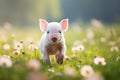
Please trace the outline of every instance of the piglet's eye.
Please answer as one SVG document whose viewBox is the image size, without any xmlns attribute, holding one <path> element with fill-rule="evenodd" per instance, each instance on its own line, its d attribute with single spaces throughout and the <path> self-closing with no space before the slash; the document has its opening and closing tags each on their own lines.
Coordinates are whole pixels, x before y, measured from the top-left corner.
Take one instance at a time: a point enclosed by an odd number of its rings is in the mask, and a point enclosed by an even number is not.
<svg viewBox="0 0 120 80">
<path fill-rule="evenodd" d="M 60 29 L 58 32 L 61 33 Z"/>
<path fill-rule="evenodd" d="M 47 35 L 49 32 L 50 31 L 47 31 Z"/>
</svg>

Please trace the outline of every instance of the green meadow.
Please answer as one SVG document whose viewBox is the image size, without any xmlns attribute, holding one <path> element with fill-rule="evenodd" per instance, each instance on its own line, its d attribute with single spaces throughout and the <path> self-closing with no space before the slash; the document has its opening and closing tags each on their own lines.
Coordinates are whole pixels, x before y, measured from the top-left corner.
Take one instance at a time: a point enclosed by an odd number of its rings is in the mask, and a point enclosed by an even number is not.
<svg viewBox="0 0 120 80">
<path fill-rule="evenodd" d="M 119 24 L 115 24 L 107 25 L 109 24 L 95 25 L 90 24 L 84 25 L 80 25 L 77 23 L 73 23 L 75 24 L 70 24 L 69 30 L 64 33 L 67 48 L 66 52 L 66 56 L 68 56 L 64 59 L 64 63 L 61 65 L 56 63 L 54 59 L 54 55 L 50 56 L 52 64 L 52 65 L 45 64 L 42 59 L 42 55 L 40 51 L 39 44 L 40 39 L 43 33 L 43 32 L 40 31 L 39 26 L 29 27 L 24 27 L 26 28 L 20 27 L 18 25 L 18 28 L 14 26 L 8 24 L 0 27 L 0 80 L 120 80 L 120 30 L 120 26 Z M 92 73 L 90 72 L 91 70 L 85 71 L 85 73 L 81 73 L 82 68 L 86 65 L 92 67 Z M 95 58 L 98 58 L 101 57 L 103 61 L 96 60 L 95 62 Z M 38 62 L 32 63 L 30 63 L 30 60 L 34 60 Z M 16 44 L 17 42 L 17 48 L 20 48 L 19 51 L 15 48 Z M 7 59 L 6 58 L 11 61 L 4 61 Z M 79 49 L 78 48 L 77 50 L 78 46 L 80 46 Z M 5 59 L 1 59 L 4 57 Z"/>
</svg>

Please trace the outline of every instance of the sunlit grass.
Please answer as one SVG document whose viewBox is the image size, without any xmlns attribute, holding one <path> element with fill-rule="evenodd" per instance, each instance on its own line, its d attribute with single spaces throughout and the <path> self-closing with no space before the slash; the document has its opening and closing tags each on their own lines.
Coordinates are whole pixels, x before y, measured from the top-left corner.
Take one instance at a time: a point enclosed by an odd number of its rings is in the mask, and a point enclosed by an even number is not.
<svg viewBox="0 0 120 80">
<path fill-rule="evenodd" d="M 7 29 L 3 27 L 0 28 L 0 56 L 7 55 L 9 55 L 11 58 L 12 62 L 12 66 L 8 68 L 4 66 L 1 66 L 0 69 L 0 80 L 24 80 L 26 79 L 31 80 L 31 76 L 33 76 L 39 79 L 41 78 L 47 80 L 45 79 L 52 80 L 80 80 L 84 78 L 81 74 L 81 69 L 84 65 L 88 65 L 92 67 L 95 73 L 100 73 L 103 78 L 105 78 L 105 80 L 119 80 L 120 78 L 119 73 L 120 75 L 120 50 L 119 52 L 120 44 L 120 30 L 119 25 L 111 25 L 110 27 L 103 25 L 101 26 L 103 27 L 95 27 L 92 25 L 87 25 L 89 26 L 77 27 L 71 27 L 66 33 L 65 31 L 65 36 L 67 49 L 66 54 L 69 58 L 70 59 L 65 59 L 63 64 L 61 65 L 57 64 L 54 60 L 54 56 L 51 56 L 52 66 L 48 65 L 43 63 L 42 58 L 39 47 L 39 42 L 40 38 L 43 33 L 41 32 L 39 28 L 34 27 L 30 28 L 29 27 L 25 28 L 16 28 L 12 27 L 9 29 Z M 40 64 L 41 64 L 39 69 L 37 69 L 37 71 L 33 69 L 29 69 L 28 65 L 29 60 L 34 60 L 32 59 L 38 60 Z M 19 42 L 23 41 L 23 45 L 19 55 L 14 55 L 14 43 L 15 41 Z M 97 57 L 102 57 L 104 58 L 106 63 L 105 65 L 101 65 L 101 63 L 97 65 L 94 63 L 94 59 Z M 74 47 L 80 46 L 78 45 L 82 45 L 84 46 L 84 50 L 82 51 L 78 50 L 77 52 L 73 52 L 72 49 Z M 8 44 L 10 45 L 10 49 L 7 50 L 2 47 L 6 44 Z M 39 48 L 28 49 L 31 44 L 31 43 Z M 113 50 L 110 49 L 113 47 L 117 47 L 117 49 L 113 48 Z M 97 80 L 101 80 L 103 79 L 99 79 Z"/>
</svg>

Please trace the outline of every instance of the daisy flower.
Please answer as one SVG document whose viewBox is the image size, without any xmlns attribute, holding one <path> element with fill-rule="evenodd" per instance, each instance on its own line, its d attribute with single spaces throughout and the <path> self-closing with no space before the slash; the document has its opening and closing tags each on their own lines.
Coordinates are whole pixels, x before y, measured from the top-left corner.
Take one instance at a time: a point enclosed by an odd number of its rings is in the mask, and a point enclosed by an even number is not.
<svg viewBox="0 0 120 80">
<path fill-rule="evenodd" d="M 2 55 L 2 57 L 10 59 L 10 56 L 6 55 Z"/>
<path fill-rule="evenodd" d="M 97 57 L 95 58 L 94 59 L 94 64 L 98 65 L 102 65 L 102 66 L 106 65 L 105 58 L 101 57 Z"/>
<path fill-rule="evenodd" d="M 118 52 L 119 50 L 120 49 L 116 46 L 112 46 L 114 47 L 111 47 L 110 51 L 111 49 L 111 52 Z"/>
<path fill-rule="evenodd" d="M 28 46 L 28 50 L 29 49 L 33 51 L 38 49 L 38 46 L 37 46 L 33 44 L 32 44 Z"/>
<path fill-rule="evenodd" d="M 83 45 L 79 45 L 78 47 L 77 45 L 77 49 L 81 52 L 85 50 L 84 46 Z"/>
<path fill-rule="evenodd" d="M 8 67 L 8 68 L 12 66 L 12 62 L 9 56 L 4 55 L 0 57 L 0 67 Z"/>
<path fill-rule="evenodd" d="M 92 67 L 88 65 L 85 65 L 82 67 L 80 72 L 83 77 L 87 77 L 93 74 L 94 72 L 93 68 Z"/>
<path fill-rule="evenodd" d="M 15 55 L 20 55 L 20 50 L 16 50 L 12 53 Z"/>
<path fill-rule="evenodd" d="M 3 47 L 4 50 L 10 50 L 10 45 L 8 44 L 4 44 Z"/>
<path fill-rule="evenodd" d="M 23 47 L 23 43 L 15 41 L 14 42 L 14 49 L 17 50 L 21 50 Z"/>
<path fill-rule="evenodd" d="M 73 53 L 78 52 L 83 52 L 85 49 L 83 45 L 78 45 L 80 46 L 72 47 L 72 51 Z"/>
</svg>

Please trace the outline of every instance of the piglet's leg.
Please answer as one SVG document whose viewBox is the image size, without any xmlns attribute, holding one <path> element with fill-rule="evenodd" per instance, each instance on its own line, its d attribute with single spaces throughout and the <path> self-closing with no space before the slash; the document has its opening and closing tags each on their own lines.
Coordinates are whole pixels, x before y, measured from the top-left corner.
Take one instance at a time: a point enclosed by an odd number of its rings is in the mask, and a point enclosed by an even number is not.
<svg viewBox="0 0 120 80">
<path fill-rule="evenodd" d="M 48 53 L 44 53 L 43 55 L 44 61 L 46 64 L 51 64 L 50 59 Z"/>
<path fill-rule="evenodd" d="M 62 50 L 61 51 L 57 51 L 59 52 L 55 55 L 56 61 L 58 64 L 62 64 L 63 62 L 64 56 L 64 52 L 66 51 Z"/>
<path fill-rule="evenodd" d="M 62 64 L 63 63 L 64 55 L 62 54 L 57 54 L 59 55 L 55 55 L 56 61 L 58 64 Z"/>
</svg>

